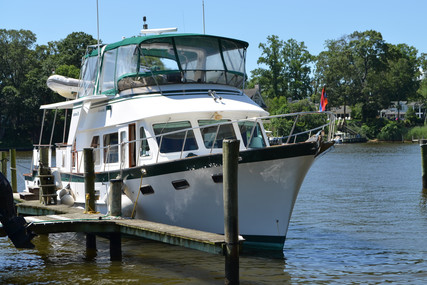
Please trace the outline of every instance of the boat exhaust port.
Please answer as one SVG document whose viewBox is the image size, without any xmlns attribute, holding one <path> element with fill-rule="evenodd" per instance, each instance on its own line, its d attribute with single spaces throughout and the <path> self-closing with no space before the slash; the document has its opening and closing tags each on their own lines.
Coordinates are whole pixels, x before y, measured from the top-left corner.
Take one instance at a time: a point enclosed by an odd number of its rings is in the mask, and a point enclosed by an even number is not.
<svg viewBox="0 0 427 285">
<path fill-rule="evenodd" d="M 176 190 L 183 190 L 189 188 L 190 186 L 187 180 L 183 179 L 179 180 L 172 181 L 172 184 Z"/>
<path fill-rule="evenodd" d="M 221 173 L 219 174 L 214 174 L 212 175 L 212 179 L 214 183 L 223 183 L 223 174 Z"/>
<path fill-rule="evenodd" d="M 143 185 L 140 187 L 140 191 L 143 195 L 147 195 L 154 194 L 154 190 L 151 185 L 150 185 L 146 184 L 148 185 Z"/>
</svg>

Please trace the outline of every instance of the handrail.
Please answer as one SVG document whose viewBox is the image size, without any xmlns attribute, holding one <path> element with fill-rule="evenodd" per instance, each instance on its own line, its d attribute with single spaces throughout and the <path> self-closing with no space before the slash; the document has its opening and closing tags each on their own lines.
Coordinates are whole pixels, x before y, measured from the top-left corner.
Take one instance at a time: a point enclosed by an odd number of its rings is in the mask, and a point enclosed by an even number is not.
<svg viewBox="0 0 427 285">
<path fill-rule="evenodd" d="M 301 112 L 285 114 L 250 118 L 226 121 L 224 121 L 207 125 L 193 127 L 174 131 L 160 134 L 148 137 L 135 139 L 130 141 L 94 148 L 96 150 L 103 151 L 107 148 L 106 161 L 103 161 L 104 171 L 108 164 L 113 163 L 108 161 L 110 152 L 112 148 L 117 147 L 117 151 L 120 153 L 120 148 L 128 144 L 151 140 L 158 141 L 157 145 L 156 162 L 159 162 L 160 150 L 161 150 L 164 136 L 166 136 L 185 132 L 183 143 L 180 152 L 179 158 L 183 157 L 188 136 L 188 132 L 216 126 L 216 131 L 209 153 L 212 153 L 215 145 L 215 142 L 218 136 L 221 125 L 230 125 L 242 122 L 254 122 L 249 139 L 245 149 L 249 149 L 250 142 L 252 141 L 254 133 L 258 123 L 262 125 L 262 121 L 264 121 L 276 118 L 283 118 L 295 116 L 295 118 L 292 129 L 287 136 L 276 137 L 274 138 L 282 140 L 287 139 L 286 144 L 290 142 L 291 137 L 294 137 L 294 144 L 296 141 L 296 137 L 305 134 L 314 132 L 329 126 L 328 140 L 331 140 L 334 129 L 335 117 L 333 113 L 327 112 L 307 111 L 309 112 Z M 317 127 L 297 133 L 293 133 L 295 129 L 296 123 L 302 116 L 309 115 L 320 115 L 323 114 L 327 114 L 329 122 Z M 72 154 L 74 152 L 77 154 L 83 150 L 71 150 Z M 139 153 L 142 146 L 142 144 L 138 147 L 139 151 L 136 153 Z M 105 154 L 100 153 L 100 158 L 105 156 Z M 268 140 L 267 146 L 270 144 L 271 140 Z M 118 161 L 120 165 L 122 163 Z"/>
</svg>

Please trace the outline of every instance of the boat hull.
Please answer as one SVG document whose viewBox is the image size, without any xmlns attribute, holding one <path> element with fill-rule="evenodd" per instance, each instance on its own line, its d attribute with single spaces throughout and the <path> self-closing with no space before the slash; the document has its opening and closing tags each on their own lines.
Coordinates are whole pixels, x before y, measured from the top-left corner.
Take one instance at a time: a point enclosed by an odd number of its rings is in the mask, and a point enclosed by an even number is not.
<svg viewBox="0 0 427 285">
<path fill-rule="evenodd" d="M 136 202 L 135 217 L 141 219 L 167 224 L 217 233 L 223 233 L 224 227 L 223 193 L 222 176 L 222 154 L 218 153 L 137 167 L 115 171 L 96 173 L 96 189 L 99 189 L 101 198 L 97 203 L 97 210 L 106 212 L 105 197 L 110 180 L 119 176 L 123 177 L 126 188 L 126 194 L 132 203 Z M 239 229 L 240 233 L 246 240 L 245 245 L 275 249 L 282 248 L 286 235 L 293 208 L 302 182 L 320 149 L 319 142 L 306 142 L 293 144 L 241 151 L 238 169 Z M 63 172 L 61 176 L 63 185 L 69 184 L 77 197 L 77 202 L 84 203 L 84 189 L 83 176 Z M 141 186 L 146 188 L 149 184 L 155 193 L 147 194 L 139 193 Z M 141 179 L 141 169 L 147 172 Z"/>
</svg>

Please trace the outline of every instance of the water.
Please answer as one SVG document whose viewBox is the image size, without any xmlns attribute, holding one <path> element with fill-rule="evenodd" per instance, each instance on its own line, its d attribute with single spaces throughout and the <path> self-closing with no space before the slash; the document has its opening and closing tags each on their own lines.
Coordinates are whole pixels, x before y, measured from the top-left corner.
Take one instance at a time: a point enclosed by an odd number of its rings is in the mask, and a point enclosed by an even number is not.
<svg viewBox="0 0 427 285">
<path fill-rule="evenodd" d="M 416 144 L 350 144 L 339 146 L 316 162 L 310 171 L 301 189 L 293 214 L 284 250 L 285 258 L 240 256 L 240 284 L 424 284 L 427 278 L 427 194 L 422 194 L 421 185 L 420 147 Z M 96 257 L 88 259 L 85 254 L 85 240 L 83 235 L 71 233 L 35 237 L 36 250 L 16 250 L 7 238 L 0 238 L 0 283 L 5 284 L 199 284 L 224 284 L 224 257 L 143 240 L 126 238 L 122 240 L 123 261 L 112 263 L 109 259 L 109 243 L 103 238 L 97 238 L 98 251 Z"/>
</svg>

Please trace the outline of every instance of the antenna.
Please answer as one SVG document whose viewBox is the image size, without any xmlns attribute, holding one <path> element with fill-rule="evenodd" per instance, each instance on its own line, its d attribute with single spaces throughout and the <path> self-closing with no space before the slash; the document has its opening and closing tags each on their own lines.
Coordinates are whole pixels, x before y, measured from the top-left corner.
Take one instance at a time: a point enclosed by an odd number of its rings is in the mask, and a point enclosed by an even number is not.
<svg viewBox="0 0 427 285">
<path fill-rule="evenodd" d="M 143 25 L 143 29 L 141 30 L 141 34 L 145 35 L 150 34 L 156 34 L 158 35 L 164 33 L 172 32 L 176 32 L 177 30 L 177 28 L 168 28 L 152 29 L 148 29 L 148 25 L 146 23 L 146 16 L 144 16 L 143 19 L 144 23 Z"/>
<path fill-rule="evenodd" d="M 202 0 L 202 4 L 203 16 L 203 34 L 205 34 L 205 17 L 204 4 L 204 0 Z"/>
<path fill-rule="evenodd" d="M 97 65 L 98 75 L 100 72 L 100 61 L 101 63 L 100 47 L 99 24 L 99 13 L 98 4 L 98 0 L 96 1 L 97 9 L 97 46 L 98 50 L 97 57 Z"/>
<path fill-rule="evenodd" d="M 148 29 L 148 24 L 146 24 L 146 16 L 143 16 L 143 20 L 144 24 L 143 25 L 143 29 Z"/>
</svg>

